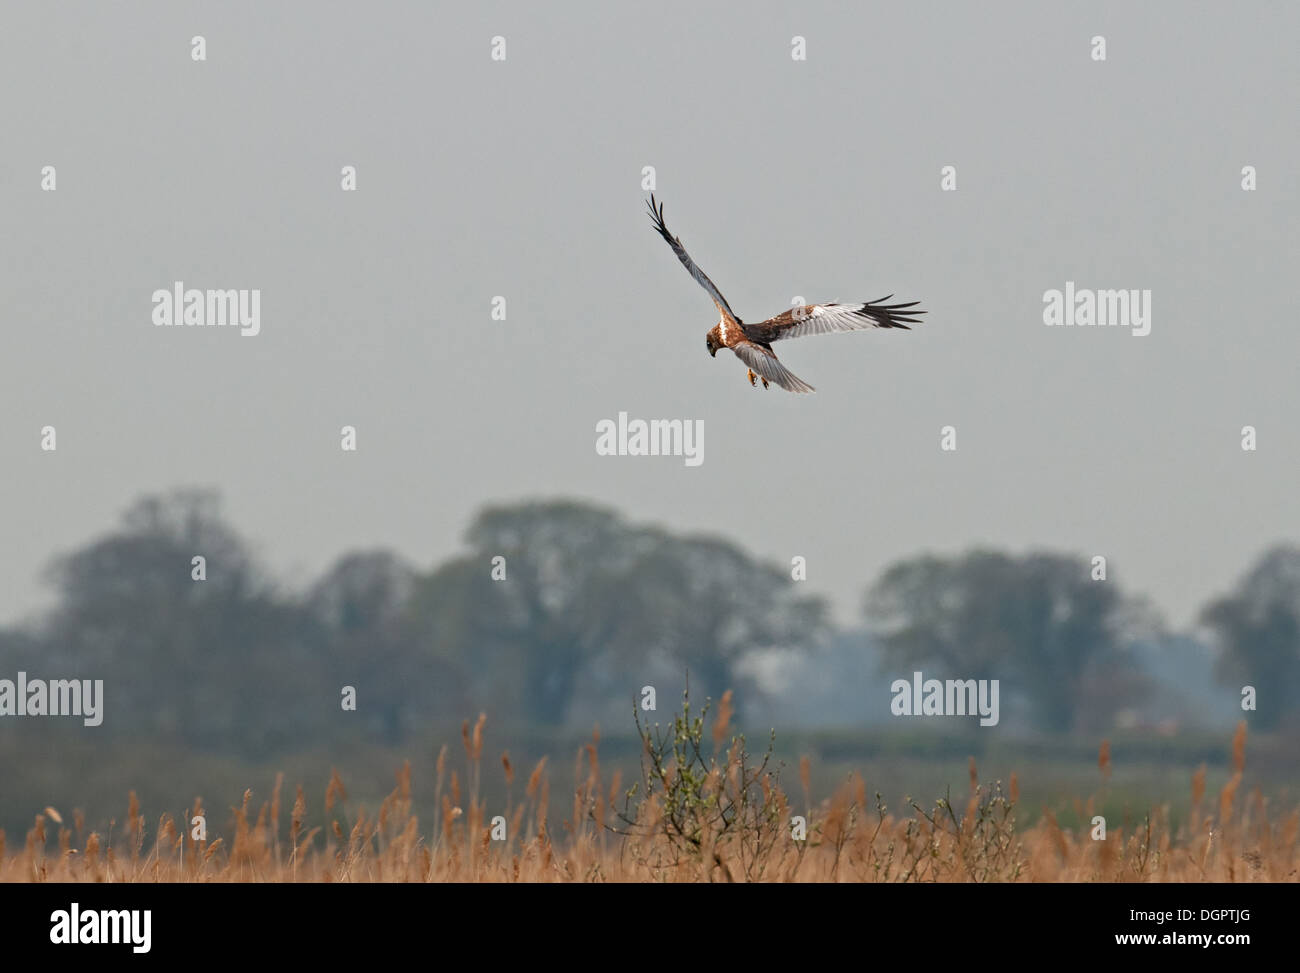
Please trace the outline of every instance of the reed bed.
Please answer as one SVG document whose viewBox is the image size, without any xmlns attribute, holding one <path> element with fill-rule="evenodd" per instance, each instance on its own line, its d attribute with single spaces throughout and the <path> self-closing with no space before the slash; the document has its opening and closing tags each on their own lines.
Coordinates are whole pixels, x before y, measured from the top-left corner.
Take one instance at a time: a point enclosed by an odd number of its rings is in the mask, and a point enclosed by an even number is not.
<svg viewBox="0 0 1300 973">
<path fill-rule="evenodd" d="M 490 811 L 480 793 L 486 717 L 465 724 L 455 761 L 445 746 L 429 761 L 437 795 L 423 820 L 412 805 L 410 762 L 398 769 L 394 789 L 374 809 L 354 805 L 337 770 L 314 800 L 298 785 L 289 801 L 278 776 L 269 799 L 253 807 L 251 790 L 221 815 L 196 800 L 186 822 L 166 813 L 151 823 L 131 793 L 123 821 L 88 834 L 80 811 L 67 822 L 55 807 L 38 814 L 21 847 L 8 848 L 0 831 L 0 881 L 17 882 L 997 882 L 1295 882 L 1300 810 L 1272 808 L 1259 789 L 1242 792 L 1247 728 L 1241 723 L 1233 739 L 1233 775 L 1217 796 L 1207 794 L 1204 766 L 1190 780 L 1192 814 L 1175 827 L 1167 805 L 1153 807 L 1137 822 L 1109 822 L 1105 840 L 1097 840 L 1094 827 L 1063 829 L 1049 810 L 1027 830 L 1016 826 L 1019 780 L 981 782 L 973 757 L 962 794 L 891 809 L 857 772 L 817 802 L 809 792 L 809 762 L 800 760 L 798 794 L 788 796 L 767 758 L 749 754 L 743 737 L 729 735 L 730 699 L 725 697 L 706 736 L 704 714 L 680 717 L 667 729 L 641 727 L 645 745 L 639 780 L 626 787 L 618 770 L 607 776 L 599 765 L 598 734 L 575 754 L 575 788 L 553 805 L 550 764 L 544 757 L 519 783 L 508 752 L 493 761 L 504 776 L 506 804 Z M 1098 758 L 1102 788 L 1110 771 L 1110 748 L 1103 742 Z M 1092 822 L 1096 794 L 1078 799 L 1083 821 Z M 195 838 L 190 822 L 203 814 L 209 833 Z"/>
</svg>

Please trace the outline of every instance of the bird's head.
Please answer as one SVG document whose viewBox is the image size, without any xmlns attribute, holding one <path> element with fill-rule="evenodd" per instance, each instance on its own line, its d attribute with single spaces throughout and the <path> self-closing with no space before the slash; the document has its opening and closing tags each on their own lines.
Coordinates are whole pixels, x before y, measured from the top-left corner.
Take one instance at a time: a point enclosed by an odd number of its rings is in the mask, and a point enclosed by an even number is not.
<svg viewBox="0 0 1300 973">
<path fill-rule="evenodd" d="M 716 352 L 720 346 L 712 332 L 711 332 L 706 335 L 706 347 L 711 357 L 716 357 Z"/>
</svg>

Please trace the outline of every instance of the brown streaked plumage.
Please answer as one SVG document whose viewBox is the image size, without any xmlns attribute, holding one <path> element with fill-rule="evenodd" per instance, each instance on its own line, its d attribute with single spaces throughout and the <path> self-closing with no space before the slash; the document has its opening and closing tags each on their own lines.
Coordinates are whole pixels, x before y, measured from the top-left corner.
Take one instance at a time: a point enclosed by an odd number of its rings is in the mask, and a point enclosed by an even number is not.
<svg viewBox="0 0 1300 973">
<path fill-rule="evenodd" d="M 911 324 L 920 323 L 916 316 L 927 313 L 916 308 L 917 302 L 885 304 L 892 296 L 860 304 L 812 304 L 793 308 L 754 325 L 743 322 L 734 312 L 716 286 L 692 260 L 679 239 L 670 233 L 664 220 L 662 203 L 657 203 L 652 192 L 649 207 L 655 230 L 661 235 L 693 277 L 709 294 L 719 311 L 721 320 L 706 334 L 706 347 L 713 357 L 719 348 L 729 348 L 748 368 L 748 380 L 753 386 L 757 377 L 766 389 L 771 381 L 791 392 L 814 392 L 813 388 L 789 371 L 777 358 L 771 347 L 772 342 L 801 336 L 864 330 L 868 328 L 895 328 L 908 330 Z"/>
</svg>

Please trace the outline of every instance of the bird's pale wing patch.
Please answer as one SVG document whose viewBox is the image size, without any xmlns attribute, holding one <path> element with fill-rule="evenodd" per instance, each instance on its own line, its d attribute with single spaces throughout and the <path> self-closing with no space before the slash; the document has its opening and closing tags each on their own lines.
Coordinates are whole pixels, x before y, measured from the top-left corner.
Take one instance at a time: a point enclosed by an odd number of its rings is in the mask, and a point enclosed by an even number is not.
<svg viewBox="0 0 1300 973">
<path fill-rule="evenodd" d="M 779 361 L 771 350 L 749 341 L 742 341 L 733 346 L 732 350 L 752 370 L 763 378 L 789 391 L 798 393 L 813 392 L 814 388 L 793 374 Z"/>
<path fill-rule="evenodd" d="M 917 316 L 927 312 L 913 309 L 918 302 L 890 305 L 883 303 L 891 298 L 887 297 L 874 302 L 855 304 L 817 304 L 794 308 L 766 321 L 745 326 L 753 336 L 765 341 L 772 341 L 811 335 L 846 332 L 876 328 L 897 328 L 908 329 L 911 324 L 921 323 Z"/>
<path fill-rule="evenodd" d="M 649 203 L 650 212 L 655 229 L 671 247 L 681 262 L 686 267 L 693 277 L 710 295 L 722 314 L 738 322 L 738 320 L 723 295 L 703 271 L 693 261 L 679 240 L 670 233 L 664 221 L 662 203 L 657 204 L 652 193 Z"/>
</svg>

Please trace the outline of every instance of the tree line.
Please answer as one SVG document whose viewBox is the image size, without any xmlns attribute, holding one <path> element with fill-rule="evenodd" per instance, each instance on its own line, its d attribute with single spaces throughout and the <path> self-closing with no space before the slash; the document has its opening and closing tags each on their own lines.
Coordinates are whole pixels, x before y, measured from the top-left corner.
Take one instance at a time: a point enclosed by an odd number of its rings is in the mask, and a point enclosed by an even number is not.
<svg viewBox="0 0 1300 973">
<path fill-rule="evenodd" d="M 575 501 L 529 502 L 483 508 L 468 527 L 463 552 L 423 569 L 386 550 L 348 552 L 302 590 L 291 589 L 261 567 L 210 491 L 184 490 L 138 500 L 113 530 L 54 560 L 46 574 L 57 596 L 51 610 L 35 622 L 0 630 L 0 679 L 22 669 L 38 675 L 105 679 L 108 714 L 100 733 L 170 737 L 194 748 L 246 753 L 313 745 L 360 731 L 395 744 L 485 709 L 504 725 L 554 727 L 591 722 L 588 715 L 616 701 L 628 711 L 640 686 L 690 675 L 693 696 L 733 689 L 740 704 L 765 692 L 752 661 L 766 653 L 785 653 L 815 666 L 819 649 L 835 631 L 828 606 L 780 565 L 763 562 L 727 538 L 685 535 L 631 522 L 614 510 Z M 862 620 L 890 672 L 998 678 L 1026 700 L 1036 727 L 1068 732 L 1140 702 L 1151 686 L 1126 655 L 1129 646 L 1163 628 L 1157 612 L 1113 579 L 1098 581 L 1087 557 L 1067 553 L 976 550 L 952 556 L 922 555 L 895 562 L 863 591 Z M 1205 605 L 1199 619 L 1215 641 L 1225 693 L 1247 684 L 1268 688 L 1268 701 L 1251 717 L 1262 730 L 1284 722 L 1300 684 L 1300 547 L 1280 546 L 1265 553 L 1235 588 Z M 356 689 L 356 712 L 342 711 L 342 687 Z"/>
</svg>

